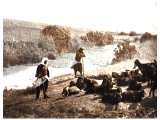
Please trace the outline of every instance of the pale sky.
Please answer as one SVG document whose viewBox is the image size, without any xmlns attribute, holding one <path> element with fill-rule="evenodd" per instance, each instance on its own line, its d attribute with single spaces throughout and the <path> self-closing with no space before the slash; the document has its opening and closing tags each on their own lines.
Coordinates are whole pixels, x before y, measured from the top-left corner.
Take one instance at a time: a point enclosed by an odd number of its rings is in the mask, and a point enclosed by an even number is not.
<svg viewBox="0 0 160 120">
<path fill-rule="evenodd" d="M 33 22 L 46 23 L 56 25 L 60 25 L 72 27 L 77 28 L 82 28 L 99 30 L 112 31 L 122 31 L 127 32 L 131 31 L 140 32 L 147 32 L 156 33 L 157 27 L 157 0 L 0 0 L 4 2 L 1 5 L 2 12 L 3 18 L 8 18 L 13 19 L 24 20 Z"/>
</svg>

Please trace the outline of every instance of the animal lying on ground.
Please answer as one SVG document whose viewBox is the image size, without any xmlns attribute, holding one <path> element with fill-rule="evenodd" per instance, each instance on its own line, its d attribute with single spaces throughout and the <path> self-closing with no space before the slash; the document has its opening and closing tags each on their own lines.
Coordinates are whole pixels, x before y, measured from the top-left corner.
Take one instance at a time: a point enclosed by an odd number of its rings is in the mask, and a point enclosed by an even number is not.
<svg viewBox="0 0 160 120">
<path fill-rule="evenodd" d="M 115 110 L 117 110 L 119 102 L 121 101 L 122 95 L 121 96 L 122 90 L 119 88 L 114 90 L 112 89 L 113 90 L 109 92 L 111 93 L 104 93 L 102 97 L 102 102 L 108 103 L 112 105 L 115 105 Z"/>
<path fill-rule="evenodd" d="M 81 92 L 81 91 L 78 87 L 74 86 L 70 87 L 64 87 L 62 93 L 63 96 L 66 97 L 70 95 L 77 94 Z"/>
<path fill-rule="evenodd" d="M 122 89 L 119 87 L 114 88 L 110 89 L 109 93 L 113 93 L 117 92 L 118 93 L 122 93 Z"/>
<path fill-rule="evenodd" d="M 101 94 L 105 93 L 109 93 L 110 91 L 113 87 L 112 79 L 108 77 L 105 77 L 102 82 L 101 87 L 100 85 L 101 90 Z"/>
<path fill-rule="evenodd" d="M 85 93 L 96 93 L 98 90 L 100 86 L 97 81 L 86 78 L 83 79 L 85 80 L 83 80 L 85 84 L 85 86 L 86 86 L 84 90 L 87 92 Z"/>
<path fill-rule="evenodd" d="M 118 78 L 117 81 L 117 86 L 127 86 L 129 83 L 129 78 L 128 77 L 124 77 L 122 76 Z"/>
<path fill-rule="evenodd" d="M 129 82 L 129 72 L 128 71 L 130 70 L 125 70 L 127 71 L 119 73 L 116 72 L 112 72 L 112 77 L 116 79 L 114 80 L 117 81 L 117 86 L 127 86 Z"/>
<path fill-rule="evenodd" d="M 95 93 L 99 90 L 101 83 L 97 82 L 101 80 L 90 79 L 81 77 L 78 77 L 76 85 L 79 89 L 82 89 L 86 91 L 86 93 Z"/>
<path fill-rule="evenodd" d="M 112 77 L 114 78 L 118 78 L 122 75 L 121 74 L 116 72 L 112 72 Z"/>
<path fill-rule="evenodd" d="M 71 81 L 69 85 L 69 87 L 76 86 L 76 82 L 75 81 Z"/>
<path fill-rule="evenodd" d="M 73 81 L 73 80 L 70 82 L 69 87 L 76 86 L 80 89 L 84 89 L 86 87 L 84 86 L 85 84 L 83 80 L 84 78 L 83 77 L 79 77 L 78 76 L 77 81 Z"/>
<path fill-rule="evenodd" d="M 134 90 L 139 91 L 142 87 L 141 83 L 137 83 L 137 81 L 135 80 L 130 80 L 129 83 L 128 90 Z"/>
<path fill-rule="evenodd" d="M 86 84 L 84 82 L 84 78 L 82 77 L 78 77 L 77 82 L 76 80 L 76 85 L 79 89 L 83 89 L 84 90 L 86 86 Z"/>
<path fill-rule="evenodd" d="M 125 77 L 129 77 L 129 70 L 125 70 L 127 71 L 121 72 L 121 76 Z"/>
<path fill-rule="evenodd" d="M 130 90 L 126 92 L 123 92 L 122 95 L 122 101 L 125 102 L 140 102 L 144 96 L 145 95 L 145 91 L 144 90 L 136 91 Z"/>
<path fill-rule="evenodd" d="M 129 74 L 130 78 L 131 79 L 136 80 L 138 82 L 146 82 L 147 80 L 148 79 L 143 79 L 142 80 L 143 76 L 140 72 L 139 74 L 139 69 L 135 69 L 137 70 L 131 70 Z"/>
<path fill-rule="evenodd" d="M 93 93 L 98 93 L 102 94 L 104 93 L 108 93 L 112 91 L 113 85 L 114 83 L 112 82 L 112 78 L 111 76 L 107 76 L 102 80 L 104 81 L 99 80 L 91 79 L 80 77 L 78 77 L 76 85 L 79 89 L 82 89 L 86 91 L 86 93 L 90 94 Z"/>
</svg>

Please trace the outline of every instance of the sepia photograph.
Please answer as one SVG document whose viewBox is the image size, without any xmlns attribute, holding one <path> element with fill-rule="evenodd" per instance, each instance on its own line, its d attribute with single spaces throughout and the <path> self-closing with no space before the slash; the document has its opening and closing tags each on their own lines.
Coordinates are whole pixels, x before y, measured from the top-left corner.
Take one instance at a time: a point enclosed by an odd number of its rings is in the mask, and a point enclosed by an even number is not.
<svg viewBox="0 0 160 120">
<path fill-rule="evenodd" d="M 158 109 L 157 100 L 157 64 L 158 60 L 157 53 L 157 12 L 158 0 L 1 0 L 1 8 L 2 32 L 1 36 L 2 52 L 2 81 L 1 88 L 2 94 L 1 103 L 2 111 L 1 115 L 2 119 L 43 119 L 89 119 L 138 119 L 136 118 L 145 119 L 158 119 L 157 113 Z"/>
</svg>

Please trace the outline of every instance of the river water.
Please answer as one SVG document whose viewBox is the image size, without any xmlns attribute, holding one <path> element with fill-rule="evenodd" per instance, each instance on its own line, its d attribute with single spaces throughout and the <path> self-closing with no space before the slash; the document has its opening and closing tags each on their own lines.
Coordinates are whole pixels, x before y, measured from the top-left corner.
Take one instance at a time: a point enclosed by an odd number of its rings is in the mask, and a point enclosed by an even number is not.
<svg viewBox="0 0 160 120">
<path fill-rule="evenodd" d="M 8 68 L 4 68 L 3 71 L 3 82 L 4 80 L 3 88 L 10 89 L 24 89 L 27 87 L 31 87 L 33 82 L 36 80 L 35 74 L 37 66 L 39 63 L 35 64 L 21 65 L 15 66 L 11 66 Z M 95 47 L 89 48 L 84 48 L 84 52 L 86 56 L 87 57 L 83 58 L 84 70 L 87 71 L 92 71 L 96 70 L 100 68 L 106 67 L 108 65 L 112 63 L 112 59 L 115 57 L 114 54 L 114 49 L 118 46 L 114 44 L 115 45 L 108 45 L 101 47 L 93 46 Z M 75 74 L 74 73 L 73 69 L 70 68 L 73 63 L 75 55 L 75 53 L 64 53 L 57 57 L 56 60 L 49 60 L 48 65 L 50 72 L 50 78 L 52 78 L 63 75 L 71 73 L 71 74 Z"/>
</svg>

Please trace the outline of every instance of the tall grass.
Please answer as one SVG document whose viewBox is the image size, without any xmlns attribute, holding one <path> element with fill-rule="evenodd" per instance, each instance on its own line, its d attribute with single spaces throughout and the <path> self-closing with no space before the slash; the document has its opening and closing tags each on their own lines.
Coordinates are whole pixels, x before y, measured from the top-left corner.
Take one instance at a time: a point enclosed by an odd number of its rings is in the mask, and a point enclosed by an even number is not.
<svg viewBox="0 0 160 120">
<path fill-rule="evenodd" d="M 46 39 L 42 39 L 40 40 L 36 40 L 32 42 L 33 41 L 14 41 L 16 42 L 10 41 L 4 41 L 3 52 L 3 67 L 7 67 L 10 66 L 23 64 L 36 63 L 41 61 L 43 57 L 48 57 L 54 59 L 55 59 L 55 55 L 56 51 L 53 46 L 54 46 L 52 42 L 48 41 L 44 40 Z"/>
</svg>

